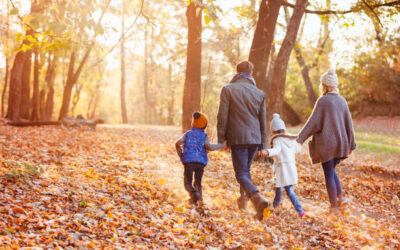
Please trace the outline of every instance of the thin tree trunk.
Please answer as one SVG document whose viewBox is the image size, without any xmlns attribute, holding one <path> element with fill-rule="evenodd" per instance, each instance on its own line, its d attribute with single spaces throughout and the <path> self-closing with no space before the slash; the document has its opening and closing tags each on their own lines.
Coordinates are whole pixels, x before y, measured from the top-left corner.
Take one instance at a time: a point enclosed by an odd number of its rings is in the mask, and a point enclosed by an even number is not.
<svg viewBox="0 0 400 250">
<path fill-rule="evenodd" d="M 187 57 L 186 72 L 183 96 L 182 111 L 182 129 L 185 131 L 191 128 L 191 117 L 193 112 L 200 110 L 201 94 L 201 51 L 202 43 L 201 39 L 202 29 L 202 7 L 191 1 L 187 7 L 186 14 L 188 25 L 188 38 Z"/>
<path fill-rule="evenodd" d="M 204 112 L 204 108 L 205 100 L 207 92 L 207 89 L 209 81 L 211 66 L 212 58 L 211 54 L 209 57 L 207 71 L 207 78 L 204 82 L 203 91 L 201 107 L 201 112 Z"/>
<path fill-rule="evenodd" d="M 167 124 L 169 125 L 173 125 L 174 123 L 174 111 L 175 91 L 175 87 L 173 86 L 172 71 L 172 63 L 169 63 L 168 71 L 169 81 L 169 96 L 168 109 L 168 113 Z"/>
<path fill-rule="evenodd" d="M 37 49 L 35 49 L 34 54 L 34 73 L 33 88 L 32 107 L 32 113 L 30 119 L 33 121 L 38 121 L 39 119 L 40 106 L 39 79 L 39 54 Z"/>
<path fill-rule="evenodd" d="M 7 115 L 5 117 L 11 120 L 20 120 L 20 101 L 21 97 L 22 79 L 22 75 L 24 63 L 26 58 L 25 56 L 25 52 L 19 51 L 16 55 L 11 71 L 10 78 L 10 84 L 8 100 Z"/>
<path fill-rule="evenodd" d="M 47 120 L 51 120 L 53 112 L 54 102 L 54 89 L 55 71 L 58 58 L 57 55 L 53 54 L 53 56 L 49 54 L 48 62 L 48 66 L 45 79 L 47 83 L 48 87 L 48 91 L 46 99 L 45 110 L 45 116 L 41 119 Z"/>
<path fill-rule="evenodd" d="M 1 100 L 1 117 L 4 117 L 4 103 L 5 95 L 7 91 L 9 79 L 9 56 L 8 49 L 9 29 L 9 1 L 5 1 L 7 2 L 7 9 L 5 29 L 5 42 L 4 46 L 5 56 L 5 71 L 4 86 L 2 91 Z"/>
<path fill-rule="evenodd" d="M 29 119 L 30 117 L 30 88 L 31 80 L 30 82 L 31 77 L 32 59 L 32 50 L 27 50 L 25 54 L 25 59 L 23 67 L 22 77 L 21 88 L 20 111 L 20 117 L 24 119 Z M 30 29 L 27 33 L 31 31 Z M 34 33 L 30 33 L 31 35 Z"/>
<path fill-rule="evenodd" d="M 121 109 L 122 123 L 124 124 L 128 123 L 127 113 L 125 97 L 125 46 L 124 48 L 125 42 L 125 13 L 124 9 L 122 14 L 121 29 L 121 56 L 120 60 L 121 74 L 121 84 L 120 95 Z M 123 1 L 123 8 L 125 8 L 125 1 Z"/>
<path fill-rule="evenodd" d="M 72 116 L 75 116 L 75 109 L 80 99 L 80 95 L 83 85 L 81 84 L 77 84 L 76 83 L 75 88 L 74 94 L 72 98 L 72 103 L 71 112 Z"/>
<path fill-rule="evenodd" d="M 307 92 L 308 101 L 311 108 L 313 108 L 317 98 L 316 96 L 313 89 L 312 82 L 309 76 L 309 66 L 305 64 L 305 61 L 300 48 L 298 47 L 295 48 L 295 53 L 297 61 L 299 65 L 302 69 L 301 71 L 302 75 L 305 85 Z"/>
<path fill-rule="evenodd" d="M 74 70 L 74 66 L 76 55 L 76 51 L 75 49 L 72 51 L 70 60 L 68 73 L 67 77 L 67 81 L 64 90 L 63 95 L 62 104 L 59 115 L 59 120 L 67 116 L 69 109 L 72 91 L 73 87 L 74 87 L 78 80 L 83 67 L 87 60 L 90 54 L 92 47 L 91 45 L 86 51 L 83 57 L 77 70 L 75 72 Z"/>
<path fill-rule="evenodd" d="M 40 94 L 40 119 L 38 120 L 47 120 L 46 117 L 46 109 L 45 102 L 46 94 L 45 89 L 41 89 Z"/>
<path fill-rule="evenodd" d="M 8 86 L 9 70 L 9 59 L 7 56 L 5 60 L 6 66 L 5 71 L 4 86 L 2 91 L 1 102 L 1 117 L 4 117 L 4 104 L 5 94 L 7 90 Z"/>
<path fill-rule="evenodd" d="M 294 46 L 299 28 L 301 20 L 305 11 L 305 9 L 308 3 L 308 0 L 297 0 L 292 16 L 289 22 L 287 32 L 280 49 L 275 63 L 272 79 L 271 94 L 268 103 L 267 121 L 271 121 L 273 113 L 281 113 L 284 100 L 286 73 L 290 54 Z"/>
<path fill-rule="evenodd" d="M 259 88 L 266 92 L 266 74 L 268 66 L 268 61 L 272 44 L 273 43 L 274 35 L 276 24 L 279 14 L 279 10 L 284 0 L 262 0 L 260 5 L 258 21 L 256 27 L 250 51 L 249 57 L 249 61 L 253 63 L 254 67 L 253 72 L 253 76 L 258 88 Z"/>
<path fill-rule="evenodd" d="M 76 71 L 74 70 L 74 66 L 77 49 L 73 48 L 70 61 L 68 74 L 63 94 L 62 104 L 60 109 L 59 118 L 57 119 L 62 120 L 68 114 L 70 103 L 72 90 L 74 86 L 77 82 L 84 66 L 88 59 L 96 40 L 96 36 L 95 34 L 91 42 L 88 46 L 86 50 Z M 105 12 L 108 8 L 111 1 L 108 0 L 105 7 L 102 11 L 101 15 L 96 24 L 96 26 L 100 24 L 104 16 Z"/>
<path fill-rule="evenodd" d="M 145 29 L 145 34 L 144 32 L 145 40 L 145 49 L 144 54 L 145 52 L 144 61 L 144 80 L 143 84 L 144 90 L 144 106 L 144 120 L 145 124 L 148 124 L 150 119 L 149 118 L 149 102 L 148 83 L 148 31 L 146 26 Z"/>
</svg>

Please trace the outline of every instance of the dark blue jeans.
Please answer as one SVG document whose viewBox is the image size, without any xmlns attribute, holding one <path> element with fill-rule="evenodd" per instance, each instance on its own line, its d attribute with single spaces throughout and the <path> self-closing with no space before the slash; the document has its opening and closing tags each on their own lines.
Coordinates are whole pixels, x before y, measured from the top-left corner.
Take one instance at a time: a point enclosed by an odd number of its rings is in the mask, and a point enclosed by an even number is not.
<svg viewBox="0 0 400 250">
<path fill-rule="evenodd" d="M 253 159 L 258 149 L 258 145 L 232 145 L 231 148 L 231 152 L 233 165 L 237 182 L 240 184 L 240 191 L 241 197 L 246 199 L 250 198 L 253 194 L 259 192 L 252 183 L 251 180 L 251 175 L 250 170 Z"/>
<path fill-rule="evenodd" d="M 190 194 L 195 193 L 193 192 L 198 192 L 202 198 L 202 187 L 201 183 L 205 165 L 201 163 L 198 163 L 194 162 L 192 163 L 185 163 L 184 166 L 184 186 L 186 190 Z M 194 187 L 193 184 L 193 174 L 194 176 Z"/>
<path fill-rule="evenodd" d="M 303 212 L 303 210 L 301 204 L 298 199 L 294 191 L 294 189 L 292 185 L 289 185 L 284 187 L 289 198 L 294 207 L 297 212 L 297 213 L 302 214 Z M 278 188 L 276 188 L 275 198 L 274 199 L 273 203 L 273 207 L 278 207 L 281 201 L 283 188 L 281 187 Z"/>
<path fill-rule="evenodd" d="M 343 196 L 340 181 L 335 170 L 336 165 L 342 160 L 336 158 L 329 161 L 322 163 L 323 171 L 324 169 L 325 181 L 329 199 L 331 204 L 331 207 L 338 207 L 338 204 L 337 200 L 338 196 L 341 200 Z"/>
</svg>

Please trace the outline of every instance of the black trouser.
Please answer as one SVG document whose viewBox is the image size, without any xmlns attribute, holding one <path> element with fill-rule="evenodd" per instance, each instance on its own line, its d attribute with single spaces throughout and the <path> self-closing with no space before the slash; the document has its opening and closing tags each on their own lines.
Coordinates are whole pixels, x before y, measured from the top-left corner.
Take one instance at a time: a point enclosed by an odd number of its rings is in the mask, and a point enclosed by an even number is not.
<svg viewBox="0 0 400 250">
<path fill-rule="evenodd" d="M 194 162 L 192 163 L 185 163 L 184 166 L 184 184 L 185 188 L 189 194 L 191 194 L 195 192 L 198 192 L 202 198 L 202 188 L 201 183 L 205 165 L 201 163 Z M 193 185 L 193 173 L 194 175 L 194 188 Z"/>
</svg>

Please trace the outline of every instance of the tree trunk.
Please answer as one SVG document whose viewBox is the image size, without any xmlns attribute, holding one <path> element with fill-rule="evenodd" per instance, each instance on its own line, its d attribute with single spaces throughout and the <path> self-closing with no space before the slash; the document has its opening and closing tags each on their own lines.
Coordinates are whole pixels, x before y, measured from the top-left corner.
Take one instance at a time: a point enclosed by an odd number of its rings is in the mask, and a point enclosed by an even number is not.
<svg viewBox="0 0 400 250">
<path fill-rule="evenodd" d="M 4 86 L 2 91 L 1 100 L 1 117 L 4 117 L 4 103 L 5 95 L 7 91 L 9 79 L 9 54 L 7 50 L 10 48 L 8 48 L 9 30 L 9 1 L 5 1 L 7 2 L 6 22 L 6 23 L 4 27 L 5 31 L 5 41 L 4 46 L 5 64 L 5 71 Z"/>
<path fill-rule="evenodd" d="M 33 121 L 38 121 L 39 119 L 40 106 L 39 79 L 39 54 L 37 49 L 35 49 L 34 54 L 34 73 L 33 88 L 32 107 L 32 113 L 30 119 Z"/>
<path fill-rule="evenodd" d="M 149 104 L 148 77 L 148 32 L 147 27 L 145 27 L 145 34 L 144 32 L 145 40 L 145 48 L 144 54 L 145 52 L 144 61 L 144 80 L 143 84 L 144 90 L 144 115 L 144 120 L 145 124 L 148 124 L 150 121 L 149 116 L 150 118 L 149 109 L 150 109 Z"/>
<path fill-rule="evenodd" d="M 78 69 L 74 72 L 74 66 L 76 55 L 76 49 L 73 49 L 70 60 L 69 67 L 66 84 L 64 90 L 63 95 L 62 104 L 59 115 L 59 120 L 67 116 L 69 109 L 72 91 L 72 90 L 74 86 L 78 80 L 81 72 L 90 54 L 92 47 L 93 46 L 89 46 L 86 51 L 79 65 Z"/>
<path fill-rule="evenodd" d="M 48 62 L 48 66 L 45 79 L 47 83 L 48 87 L 48 91 L 46 100 L 45 109 L 43 120 L 51 120 L 53 112 L 54 102 L 54 89 L 55 71 L 58 58 L 55 54 L 53 56 L 49 55 Z"/>
<path fill-rule="evenodd" d="M 253 63 L 254 67 L 253 72 L 253 76 L 258 88 L 259 88 L 266 92 L 266 74 L 268 66 L 268 61 L 272 44 L 273 42 L 275 28 L 277 20 L 279 14 L 279 10 L 283 2 L 282 0 L 262 0 L 260 6 L 259 12 L 259 16 L 255 31 L 251 47 L 249 57 L 249 61 Z"/>
<path fill-rule="evenodd" d="M 121 82 L 120 97 L 121 107 L 122 123 L 124 124 L 128 123 L 127 113 L 125 97 L 125 50 L 124 46 L 125 42 L 125 14 L 124 9 L 122 14 L 121 29 L 121 53 L 120 63 L 121 71 Z M 123 4 L 124 8 L 125 4 Z"/>
<path fill-rule="evenodd" d="M 202 8 L 193 2 L 191 2 L 187 7 L 186 14 L 188 25 L 188 37 L 187 58 L 186 73 L 184 87 L 182 109 L 182 129 L 185 131 L 191 128 L 191 121 L 192 113 L 200 109 L 201 95 L 201 49 L 202 43 L 201 39 L 202 29 Z"/>
<path fill-rule="evenodd" d="M 45 102 L 46 94 L 45 89 L 41 89 L 40 94 L 40 113 L 39 120 L 49 120 L 47 119 L 46 118 L 46 109 Z"/>
<path fill-rule="evenodd" d="M 275 63 L 272 79 L 271 93 L 268 102 L 268 106 L 269 112 L 267 112 L 267 121 L 269 122 L 272 118 L 273 113 L 281 113 L 284 100 L 286 73 L 290 54 L 294 46 L 299 28 L 301 20 L 309 0 L 297 0 L 293 13 L 288 25 L 287 32 L 280 49 Z"/>
<path fill-rule="evenodd" d="M 284 120 L 286 120 L 290 125 L 295 126 L 300 124 L 301 123 L 301 119 L 300 118 L 293 108 L 292 108 L 290 104 L 285 101 L 284 100 L 282 107 L 282 112 Z"/>
<path fill-rule="evenodd" d="M 6 118 L 12 120 L 20 120 L 20 103 L 21 97 L 22 79 L 22 75 L 24 63 L 26 58 L 25 56 L 25 52 L 20 51 L 16 54 L 10 76 L 10 86 L 9 91 L 8 102 L 7 113 Z"/>
<path fill-rule="evenodd" d="M 9 59 L 10 58 L 6 57 L 5 62 L 6 63 L 5 68 L 6 66 L 5 70 L 4 87 L 3 87 L 1 99 L 1 117 L 4 117 L 4 104 L 5 94 L 7 90 L 8 86 L 9 72 Z"/>
<path fill-rule="evenodd" d="M 27 50 L 25 54 L 25 59 L 23 67 L 21 86 L 21 90 L 20 109 L 20 117 L 24 119 L 29 119 L 30 117 L 30 85 L 32 62 L 32 50 Z M 27 33 L 31 31 L 30 29 Z"/>
<path fill-rule="evenodd" d="M 312 82 L 309 76 L 309 66 L 305 64 L 305 60 L 304 59 L 300 48 L 298 47 L 295 48 L 295 53 L 297 61 L 301 69 L 302 76 L 306 87 L 308 100 L 309 104 L 311 108 L 313 108 L 317 98 L 316 96 L 313 89 Z"/>
<path fill-rule="evenodd" d="M 173 64 L 169 63 L 168 71 L 169 79 L 169 94 L 168 111 L 167 124 L 170 125 L 174 125 L 174 108 L 175 102 L 174 104 L 175 98 L 175 87 L 173 86 L 172 73 L 172 65 Z"/>
</svg>

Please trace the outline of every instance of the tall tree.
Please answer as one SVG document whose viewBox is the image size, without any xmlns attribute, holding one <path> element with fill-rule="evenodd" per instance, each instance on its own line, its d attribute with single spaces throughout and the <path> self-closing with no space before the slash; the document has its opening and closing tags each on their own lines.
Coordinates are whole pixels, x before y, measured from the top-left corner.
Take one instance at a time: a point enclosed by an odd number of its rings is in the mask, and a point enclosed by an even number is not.
<svg viewBox="0 0 400 250">
<path fill-rule="evenodd" d="M 91 40 L 87 46 L 77 69 L 75 71 L 75 64 L 76 58 L 79 53 L 79 50 L 77 46 L 73 46 L 70 58 L 67 78 L 66 83 L 64 88 L 62 102 L 59 114 L 59 120 L 62 120 L 68 114 L 71 98 L 73 88 L 77 82 L 79 78 L 84 66 L 86 63 L 95 44 L 97 35 L 101 33 L 102 28 L 101 26 L 101 22 L 110 3 L 110 0 L 108 0 L 102 10 L 100 17 L 94 26 L 95 31 L 93 36 Z"/>
<path fill-rule="evenodd" d="M 125 0 L 123 0 L 122 3 L 122 9 L 121 30 L 121 47 L 120 56 L 121 78 L 120 95 L 121 109 L 122 123 L 124 124 L 128 123 L 127 113 L 125 97 L 125 9 L 126 7 Z"/>
<path fill-rule="evenodd" d="M 53 112 L 54 102 L 54 82 L 56 74 L 55 75 L 56 65 L 58 60 L 58 56 L 54 53 L 50 53 L 48 56 L 48 65 L 45 79 L 47 83 L 47 86 L 48 90 L 45 105 L 44 117 L 41 118 L 44 120 L 50 120 L 52 116 Z"/>
<path fill-rule="evenodd" d="M 290 55 L 295 43 L 301 20 L 305 11 L 305 9 L 308 4 L 308 0 L 297 0 L 291 17 L 288 25 L 287 32 L 283 41 L 275 62 L 271 83 L 272 83 L 270 95 L 268 99 L 268 106 L 267 119 L 269 122 L 272 118 L 273 113 L 281 113 L 282 109 L 282 105 L 284 101 L 285 85 L 287 68 Z"/>
<path fill-rule="evenodd" d="M 5 95 L 7 91 L 9 79 L 9 50 L 8 46 L 9 32 L 9 1 L 5 1 L 7 2 L 7 6 L 6 21 L 4 27 L 5 36 L 4 37 L 5 65 L 5 69 L 4 86 L 2 91 L 1 100 L 1 117 L 5 116 L 4 115 L 4 103 Z"/>
<path fill-rule="evenodd" d="M 191 116 L 194 111 L 200 110 L 201 94 L 201 52 L 202 42 L 201 38 L 202 30 L 202 7 L 196 3 L 202 3 L 202 1 L 195 1 L 191 0 L 187 6 L 186 15 L 188 26 L 188 37 L 187 54 L 186 73 L 184 87 L 182 109 L 182 126 L 183 132 L 191 128 Z"/>
<path fill-rule="evenodd" d="M 259 88 L 266 92 L 267 88 L 266 83 L 266 74 L 268 66 L 268 62 L 271 48 L 273 42 L 275 29 L 278 16 L 279 16 L 279 10 L 284 0 L 262 0 L 260 6 L 258 19 L 252 43 L 249 56 L 249 61 L 253 63 L 254 67 L 253 76 L 256 82 L 258 88 Z"/>
</svg>

